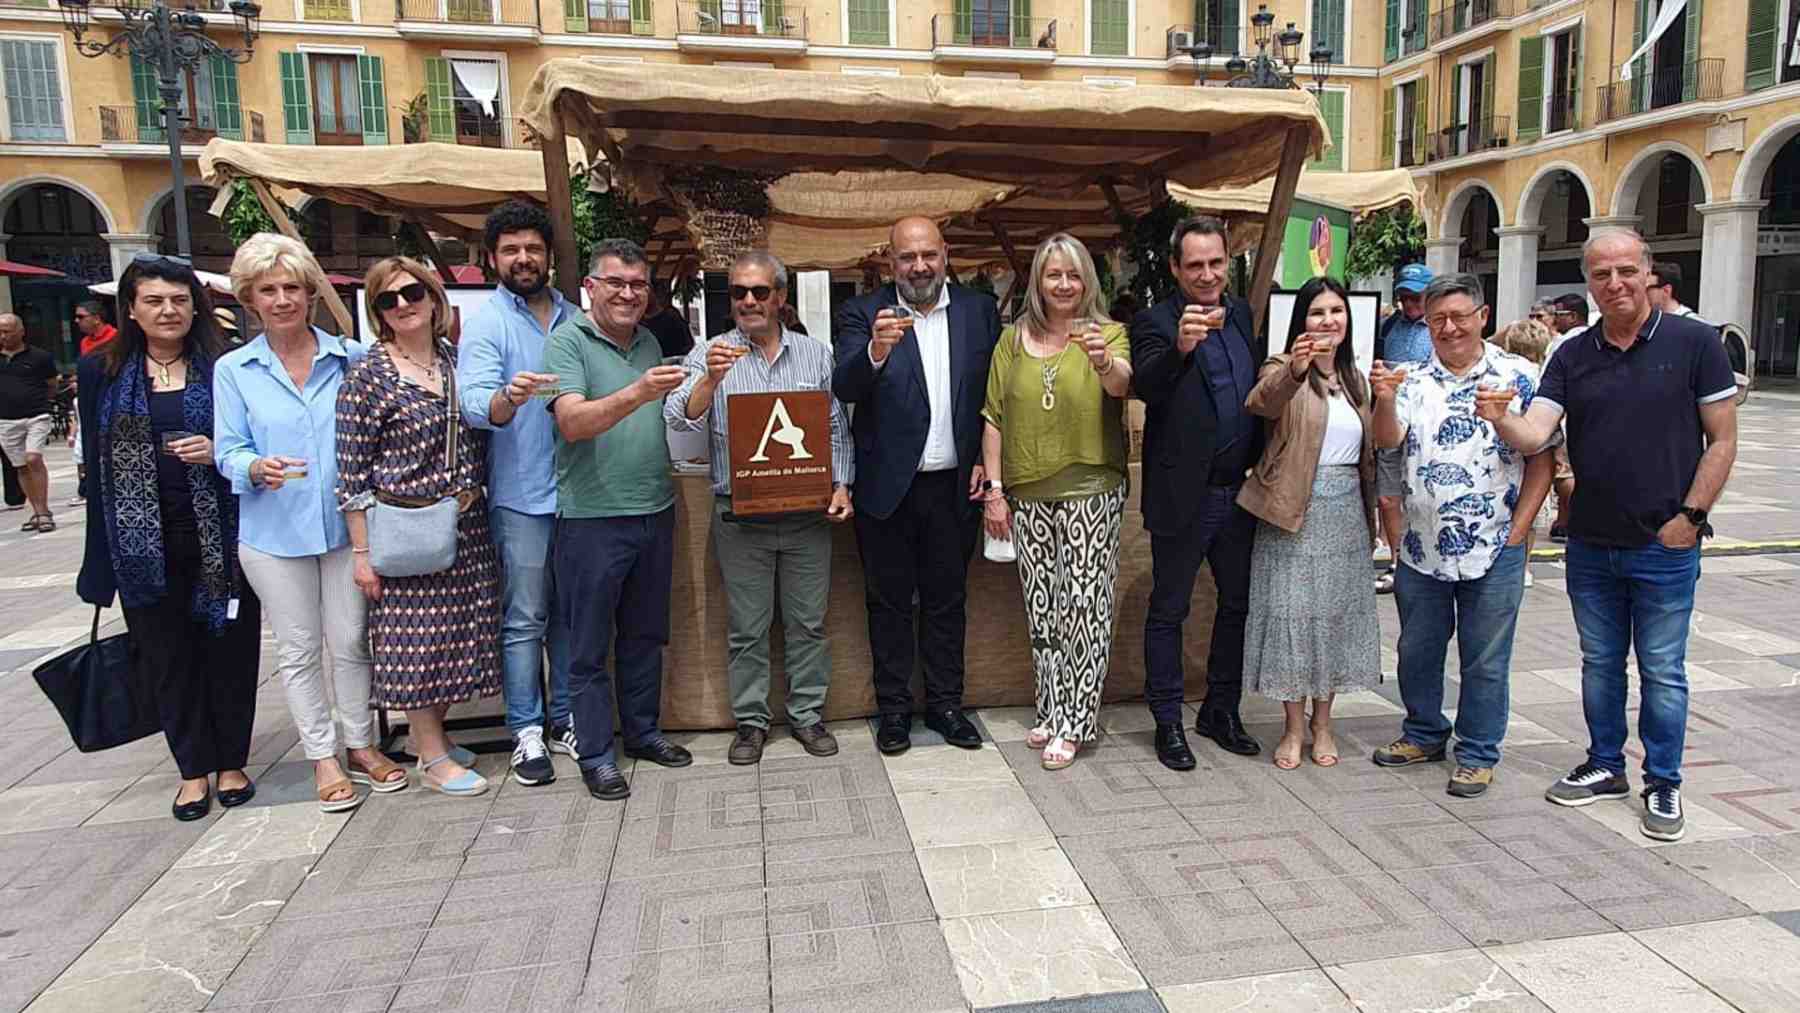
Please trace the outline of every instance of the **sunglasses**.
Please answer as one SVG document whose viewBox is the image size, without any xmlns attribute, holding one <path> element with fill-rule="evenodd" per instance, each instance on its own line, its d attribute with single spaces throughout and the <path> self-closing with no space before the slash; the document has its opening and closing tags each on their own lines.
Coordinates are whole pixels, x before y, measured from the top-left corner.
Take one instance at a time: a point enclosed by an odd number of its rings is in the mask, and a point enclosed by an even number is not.
<svg viewBox="0 0 1800 1013">
<path fill-rule="evenodd" d="M 771 286 L 765 285 L 748 286 L 736 285 L 729 285 L 728 290 L 729 298 L 734 302 L 743 300 L 747 295 L 753 297 L 758 303 L 767 300 L 774 290 Z"/>
<path fill-rule="evenodd" d="M 404 297 L 409 304 L 418 304 L 427 298 L 427 288 L 423 283 L 413 282 L 395 290 L 383 291 L 375 296 L 374 305 L 378 311 L 385 312 L 394 310 L 399 304 L 400 297 Z"/>
</svg>

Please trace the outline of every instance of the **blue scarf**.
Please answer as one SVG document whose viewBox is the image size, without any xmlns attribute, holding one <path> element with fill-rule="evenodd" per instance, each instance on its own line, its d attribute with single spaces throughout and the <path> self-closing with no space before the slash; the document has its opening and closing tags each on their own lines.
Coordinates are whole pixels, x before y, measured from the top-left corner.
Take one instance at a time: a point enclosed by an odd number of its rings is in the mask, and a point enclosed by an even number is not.
<svg viewBox="0 0 1800 1013">
<path fill-rule="evenodd" d="M 157 478 L 157 442 L 151 428 L 144 355 L 139 353 L 123 364 L 117 377 L 105 388 L 98 406 L 98 469 L 102 514 L 121 603 L 129 607 L 148 607 L 163 599 L 167 589 L 166 565 Z M 201 557 L 201 579 L 195 582 L 189 614 L 217 636 L 225 629 L 236 584 L 237 508 L 227 480 L 210 464 L 187 464 Z M 183 402 L 184 427 L 195 433 L 212 433 L 211 362 L 192 355 Z"/>
</svg>

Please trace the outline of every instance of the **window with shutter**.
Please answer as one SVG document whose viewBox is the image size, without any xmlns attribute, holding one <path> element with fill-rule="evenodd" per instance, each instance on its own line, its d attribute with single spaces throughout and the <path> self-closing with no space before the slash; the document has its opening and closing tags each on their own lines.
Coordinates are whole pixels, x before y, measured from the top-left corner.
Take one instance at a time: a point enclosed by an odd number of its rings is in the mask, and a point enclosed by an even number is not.
<svg viewBox="0 0 1800 1013">
<path fill-rule="evenodd" d="M 280 52 L 280 59 L 284 127 L 287 144 L 310 144 L 314 142 L 310 84 L 308 80 L 306 54 L 294 52 Z"/>
<path fill-rule="evenodd" d="M 1383 97 L 1381 163 L 1382 168 L 1391 169 L 1395 167 L 1397 113 L 1398 88 L 1388 88 L 1383 90 Z"/>
<path fill-rule="evenodd" d="M 426 58 L 425 63 L 426 71 L 428 119 L 428 140 L 446 143 L 455 143 L 455 102 L 450 76 L 449 60 L 441 58 Z"/>
<path fill-rule="evenodd" d="M 1384 42 L 1384 62 L 1392 62 L 1398 59 L 1400 54 L 1401 0 L 1386 0 Z"/>
<path fill-rule="evenodd" d="M 631 33 L 637 35 L 654 35 L 652 0 L 630 0 Z"/>
<path fill-rule="evenodd" d="M 367 145 L 384 145 L 389 143 L 388 124 L 388 111 L 385 93 L 385 81 L 384 66 L 382 57 L 358 56 L 359 87 L 361 104 L 363 143 Z"/>
<path fill-rule="evenodd" d="M 1091 20 L 1092 36 L 1090 43 L 1090 53 L 1098 55 L 1129 55 L 1129 0 L 1091 0 L 1092 6 Z"/>
<path fill-rule="evenodd" d="M 212 56 L 210 60 L 211 85 L 215 128 L 218 135 L 233 140 L 244 140 L 236 64 L 221 56 Z"/>
<path fill-rule="evenodd" d="M 1649 59 L 1647 54 L 1632 63 L 1632 77 L 1629 88 L 1630 96 L 1630 112 L 1635 113 L 1648 108 Z M 1636 14 L 1633 31 L 1631 51 L 1635 52 L 1643 43 L 1650 23 L 1650 0 L 1636 0 Z M 1615 118 L 1624 114 L 1622 110 L 1613 109 L 1609 113 Z"/>
<path fill-rule="evenodd" d="M 1519 46 L 1519 75 L 1517 93 L 1517 137 L 1521 143 L 1537 139 L 1541 135 L 1543 119 L 1543 91 L 1544 37 L 1533 35 L 1521 39 Z"/>
<path fill-rule="evenodd" d="M 156 71 L 138 57 L 132 56 L 130 61 L 137 130 L 136 140 L 142 143 L 163 143 L 165 139 Z"/>
<path fill-rule="evenodd" d="M 46 41 L 7 40 L 0 43 L 0 69 L 4 74 L 8 123 L 7 137 L 12 140 L 65 141 L 67 137 L 63 114 L 63 104 L 56 52 L 57 43 Z"/>
<path fill-rule="evenodd" d="M 587 11 L 587 0 L 563 0 L 565 24 L 565 32 L 574 32 L 584 33 L 589 30 L 589 23 Z"/>
<path fill-rule="evenodd" d="M 1319 171 L 1341 171 L 1345 168 L 1344 135 L 1345 92 L 1339 90 L 1325 90 L 1318 98 L 1321 113 L 1327 124 L 1331 149 L 1322 156 L 1312 161 L 1308 168 Z"/>
<path fill-rule="evenodd" d="M 1687 0 L 1682 77 L 1683 81 L 1683 101 L 1693 101 L 1700 97 L 1699 87 L 1700 32 L 1704 0 Z"/>
<path fill-rule="evenodd" d="M 1422 76 L 1409 85 L 1414 89 L 1413 102 L 1413 165 L 1425 164 L 1431 118 L 1431 112 L 1429 98 L 1429 76 Z"/>
<path fill-rule="evenodd" d="M 1485 148 L 1496 146 L 1498 140 L 1497 133 L 1504 129 L 1503 124 L 1496 124 L 1494 118 L 1497 114 L 1495 93 L 1496 75 L 1496 54 L 1490 53 L 1483 62 L 1482 67 L 1481 113 L 1483 122 L 1478 125 L 1480 145 Z"/>
<path fill-rule="evenodd" d="M 891 44 L 889 38 L 889 0 L 848 0 L 848 43 L 854 45 L 887 46 Z"/>
<path fill-rule="evenodd" d="M 1779 17 L 1782 0 L 1748 0 L 1748 23 L 1745 90 L 1757 90 L 1777 84 L 1781 38 Z"/>
<path fill-rule="evenodd" d="M 1315 42 L 1323 45 L 1332 51 L 1332 63 L 1339 64 L 1346 63 L 1345 7 L 1344 0 L 1312 0 L 1312 36 Z"/>
</svg>

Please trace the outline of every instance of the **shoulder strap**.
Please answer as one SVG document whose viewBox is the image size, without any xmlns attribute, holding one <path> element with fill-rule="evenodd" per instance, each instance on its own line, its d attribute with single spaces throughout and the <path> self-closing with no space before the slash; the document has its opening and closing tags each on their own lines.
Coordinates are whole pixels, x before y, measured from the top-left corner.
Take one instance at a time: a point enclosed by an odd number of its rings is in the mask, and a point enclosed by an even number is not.
<svg viewBox="0 0 1800 1013">
<path fill-rule="evenodd" d="M 447 433 L 446 472 L 454 485 L 457 460 L 457 448 L 460 423 L 457 389 L 453 379 L 454 362 L 448 362 L 444 375 L 444 395 L 447 406 Z"/>
</svg>

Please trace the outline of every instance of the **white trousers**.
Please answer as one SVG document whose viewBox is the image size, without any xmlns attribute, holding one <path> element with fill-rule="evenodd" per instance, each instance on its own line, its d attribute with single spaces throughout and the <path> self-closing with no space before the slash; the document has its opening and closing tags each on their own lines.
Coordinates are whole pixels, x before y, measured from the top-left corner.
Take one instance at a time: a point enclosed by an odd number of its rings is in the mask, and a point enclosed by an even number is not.
<svg viewBox="0 0 1800 1013">
<path fill-rule="evenodd" d="M 277 670 L 307 758 L 316 760 L 334 756 L 343 748 L 364 748 L 374 744 L 375 713 L 370 708 L 370 657 L 367 638 L 367 600 L 353 582 L 353 554 L 348 544 L 321 556 L 276 557 L 239 543 L 241 569 L 263 603 L 263 610 L 277 638 Z M 329 646 L 331 678 L 328 691 L 322 663 L 324 646 Z"/>
</svg>

